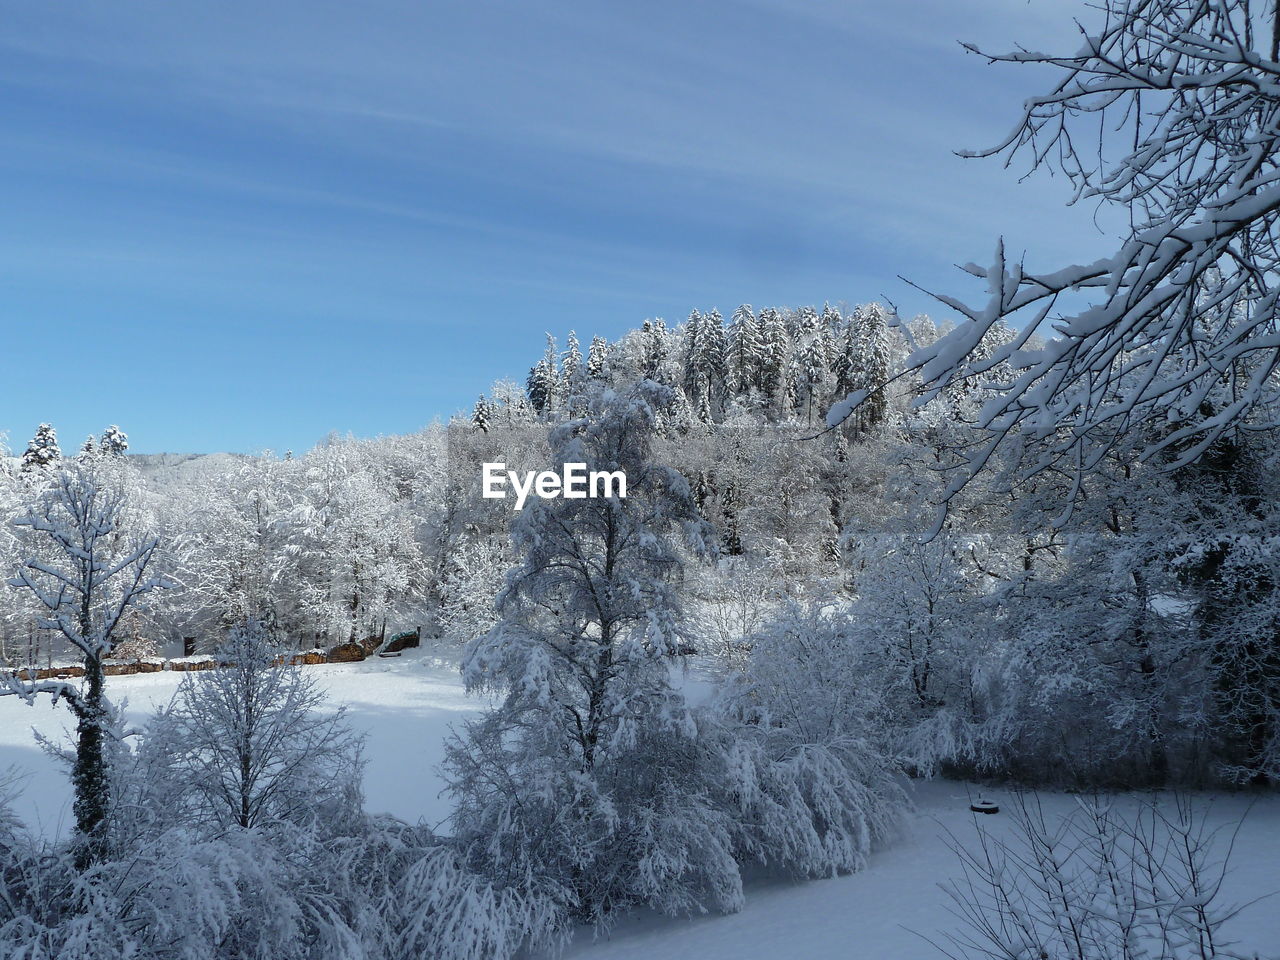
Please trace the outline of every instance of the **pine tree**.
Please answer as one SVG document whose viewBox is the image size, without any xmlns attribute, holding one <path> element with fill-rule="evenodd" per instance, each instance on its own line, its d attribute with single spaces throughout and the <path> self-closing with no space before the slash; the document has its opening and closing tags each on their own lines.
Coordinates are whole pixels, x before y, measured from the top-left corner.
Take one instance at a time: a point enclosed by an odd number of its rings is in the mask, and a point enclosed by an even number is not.
<svg viewBox="0 0 1280 960">
<path fill-rule="evenodd" d="M 789 380 L 788 370 L 789 338 L 784 320 L 779 312 L 772 308 L 765 308 L 760 315 L 761 346 L 762 360 L 760 365 L 758 386 L 762 394 L 776 410 L 786 405 Z"/>
<path fill-rule="evenodd" d="M 700 339 L 700 349 L 705 376 L 708 399 L 707 405 L 713 412 L 718 404 L 722 407 L 728 391 L 728 373 L 729 355 L 728 344 L 722 316 L 718 310 L 714 309 L 702 317 Z"/>
<path fill-rule="evenodd" d="M 682 384 L 685 395 L 691 405 L 697 408 L 705 381 L 705 358 L 703 354 L 701 340 L 702 315 L 696 309 L 691 312 L 684 328 L 683 347 L 683 377 Z"/>
<path fill-rule="evenodd" d="M 659 382 L 663 381 L 663 366 L 667 357 L 667 330 L 663 320 L 659 318 L 655 320 L 644 320 L 641 330 L 641 344 L 640 373 L 642 377 Z"/>
<path fill-rule="evenodd" d="M 548 417 L 553 417 L 558 413 L 564 397 L 564 392 L 562 388 L 562 381 L 559 371 L 559 354 L 554 337 L 548 332 L 546 336 L 546 347 L 542 364 L 546 372 L 546 392 L 543 410 Z"/>
<path fill-rule="evenodd" d="M 489 402 L 482 393 L 478 399 L 474 407 L 471 421 L 474 428 L 479 430 L 484 433 L 488 433 L 491 416 L 491 412 Z"/>
<path fill-rule="evenodd" d="M 840 348 L 832 364 L 836 380 L 835 387 L 836 398 L 842 398 L 859 388 L 855 384 L 861 381 L 861 361 L 856 327 L 852 317 L 845 326 Z"/>
<path fill-rule="evenodd" d="M 854 389 L 869 390 L 868 398 L 860 409 L 858 417 L 859 428 L 864 431 L 874 429 L 884 422 L 888 411 L 888 398 L 883 388 L 889 379 L 890 367 L 890 353 L 887 312 L 877 303 L 872 303 L 858 309 L 853 320 L 854 341 L 858 359 L 858 366 L 854 381 Z"/>
<path fill-rule="evenodd" d="M 103 454 L 109 456 L 123 456 L 128 448 L 128 436 L 115 424 L 109 426 L 103 434 L 100 443 L 100 449 Z"/>
<path fill-rule="evenodd" d="M 579 415 L 583 398 L 586 377 L 579 343 L 575 330 L 568 333 L 566 350 L 561 361 L 560 393 L 564 400 L 566 411 L 570 417 Z"/>
<path fill-rule="evenodd" d="M 758 321 L 750 305 L 744 304 L 735 311 L 728 332 L 728 377 L 730 393 L 740 396 L 746 395 L 758 384 L 762 360 L 761 351 L 761 335 Z"/>
<path fill-rule="evenodd" d="M 21 469 L 25 472 L 48 469 L 56 465 L 61 458 L 61 452 L 57 442 L 55 429 L 49 423 L 42 423 L 24 452 L 21 463 Z"/>
<path fill-rule="evenodd" d="M 526 392 L 529 403 L 537 414 L 546 416 L 550 415 L 554 391 L 552 383 L 556 376 L 553 368 L 549 366 L 545 358 L 538 361 L 530 371 L 526 383 Z"/>
<path fill-rule="evenodd" d="M 799 351 L 795 365 L 796 391 L 799 402 L 804 405 L 807 423 L 812 423 L 814 408 L 827 374 L 827 357 L 822 339 L 815 333 L 811 333 Z"/>
<path fill-rule="evenodd" d="M 593 380 L 604 380 L 607 374 L 608 356 L 608 342 L 604 337 L 597 335 L 592 338 L 587 357 L 587 376 Z"/>
</svg>

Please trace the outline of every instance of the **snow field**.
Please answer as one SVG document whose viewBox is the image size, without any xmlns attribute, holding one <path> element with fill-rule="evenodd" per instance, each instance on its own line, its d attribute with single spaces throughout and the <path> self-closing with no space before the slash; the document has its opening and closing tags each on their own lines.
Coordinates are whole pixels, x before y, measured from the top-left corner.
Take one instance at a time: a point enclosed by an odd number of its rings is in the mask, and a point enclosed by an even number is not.
<svg viewBox="0 0 1280 960">
<path fill-rule="evenodd" d="M 967 809 L 978 788 L 963 783 L 940 781 L 915 785 L 916 809 L 902 838 L 873 856 L 868 870 L 852 875 L 804 884 L 757 880 L 748 886 L 746 907 L 740 914 L 671 919 L 645 913 L 623 920 L 600 940 L 583 930 L 565 954 L 578 960 L 907 960 L 928 960 L 942 956 L 928 941 L 953 928 L 949 900 L 938 884 L 958 873 L 958 864 L 947 844 L 948 835 L 972 842 L 975 822 L 996 835 L 1006 835 L 1012 822 L 1005 813 L 979 817 Z M 331 708 L 345 704 L 352 727 L 366 735 L 366 808 L 439 825 L 449 812 L 437 769 L 450 728 L 484 708 L 485 700 L 466 695 L 455 668 L 418 650 L 399 658 L 301 668 L 324 684 Z M 1221 842 L 1229 840 L 1230 826 L 1243 817 L 1222 896 L 1223 903 L 1251 903 L 1227 929 L 1240 948 L 1264 958 L 1280 955 L 1280 797 L 1225 794 L 1200 798 L 1209 805 L 1211 825 L 1226 825 Z M 70 711 L 41 697 L 30 707 L 15 698 L 0 698 L 0 772 L 9 769 L 18 815 L 46 836 L 55 837 L 70 826 L 70 789 L 63 769 L 40 748 L 34 731 L 56 740 L 72 727 Z M 184 674 L 167 672 L 108 678 L 108 690 L 117 701 L 127 698 L 126 716 L 131 726 L 142 723 L 153 709 L 169 701 Z M 1048 816 L 1069 811 L 1078 800 L 1069 794 L 1046 793 L 1041 796 Z M 705 696 L 705 681 L 692 676 L 685 679 L 695 700 Z M 984 790 L 982 794 L 1002 802 L 1007 791 Z"/>
</svg>

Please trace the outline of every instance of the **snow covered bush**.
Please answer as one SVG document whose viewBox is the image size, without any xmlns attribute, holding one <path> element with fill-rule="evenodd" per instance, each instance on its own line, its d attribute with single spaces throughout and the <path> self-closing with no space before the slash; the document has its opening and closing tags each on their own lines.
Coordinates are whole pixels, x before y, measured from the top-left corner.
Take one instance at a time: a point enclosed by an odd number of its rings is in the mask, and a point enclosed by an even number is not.
<svg viewBox="0 0 1280 960">
<path fill-rule="evenodd" d="M 186 822 L 246 828 L 311 819 L 349 819 L 360 814 L 361 741 L 347 729 L 343 708 L 327 712 L 316 680 L 297 667 L 283 663 L 260 624 L 249 623 L 233 629 L 219 654 L 220 664 L 216 669 L 187 674 L 171 705 L 154 718 L 141 751 L 143 764 L 171 785 L 167 808 L 180 811 Z"/>
<path fill-rule="evenodd" d="M 331 957 L 364 957 L 352 947 L 358 943 L 342 905 L 327 891 L 331 859 L 308 856 L 310 844 L 290 845 L 256 830 L 232 829 L 217 836 L 178 828 L 138 838 L 132 849 L 79 871 L 67 850 L 44 848 L 27 838 L 0 847 L 0 938 L 7 960 L 53 960 L 70 957 L 103 960 L 319 960 Z"/>
<path fill-rule="evenodd" d="M 493 960 L 514 955 L 522 944 L 535 948 L 558 946 L 562 941 L 562 905 L 552 888 L 519 888 L 498 884 L 472 870 L 462 861 L 457 847 L 426 829 L 387 818 L 374 819 L 363 832 L 339 843 L 333 874 L 343 900 L 361 905 L 352 925 L 368 958 L 432 957 L 436 960 Z"/>
<path fill-rule="evenodd" d="M 802 877 L 828 876 L 862 869 L 871 850 L 894 835 L 909 807 L 899 760 L 890 752 L 892 736 L 878 672 L 859 644 L 852 623 L 841 610 L 816 604 L 792 604 L 755 638 L 746 667 L 711 708 L 714 726 L 707 729 L 717 748 L 707 752 L 707 762 L 717 767 L 713 780 L 723 785 L 723 801 L 737 825 L 740 858 Z"/>
<path fill-rule="evenodd" d="M 1014 821 L 1011 839 L 994 836 L 979 824 L 976 850 L 952 841 L 962 867 L 961 877 L 945 886 L 961 925 L 944 952 L 954 960 L 1032 960 L 1050 957 L 1063 960 L 1138 960 L 1155 956 L 1169 960 L 1210 960 L 1237 957 L 1221 928 L 1236 911 L 1217 902 L 1229 850 L 1215 852 L 1215 841 L 1229 840 L 1206 828 L 1204 817 L 1186 798 L 1142 801 L 1128 814 L 1113 800 L 1082 801 L 1057 823 L 1050 823 L 1035 796 L 1017 795 L 1008 813 Z"/>
</svg>

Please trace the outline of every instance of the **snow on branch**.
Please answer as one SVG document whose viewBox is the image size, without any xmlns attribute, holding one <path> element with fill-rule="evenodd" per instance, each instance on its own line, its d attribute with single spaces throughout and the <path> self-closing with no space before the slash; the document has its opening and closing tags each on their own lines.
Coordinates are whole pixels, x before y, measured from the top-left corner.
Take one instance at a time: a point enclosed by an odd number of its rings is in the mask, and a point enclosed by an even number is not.
<svg viewBox="0 0 1280 960">
<path fill-rule="evenodd" d="M 1107 0 L 1098 32 L 1085 32 L 1078 52 L 1065 56 L 1028 52 L 986 56 L 990 61 L 1054 66 L 1061 76 L 1050 92 L 1029 99 L 1014 132 L 994 147 L 969 156 L 1027 155 L 1032 170 L 1046 167 L 1066 175 L 1078 200 L 1090 199 L 1125 209 L 1131 227 L 1114 254 L 1091 263 L 1038 273 L 1008 259 L 1001 241 L 989 267 L 967 265 L 964 271 L 986 282 L 988 299 L 976 305 L 946 294 L 932 294 L 969 321 L 910 357 L 906 369 L 920 377 L 923 403 L 963 381 L 982 388 L 988 396 L 978 421 L 979 438 L 962 455 L 950 496 L 965 486 L 1007 440 L 1018 434 L 1018 461 L 1006 479 L 1014 483 L 1052 468 L 1078 477 L 1088 473 L 1121 437 L 1140 430 L 1148 457 L 1171 469 L 1190 462 L 1233 430 L 1273 426 L 1280 338 L 1275 316 L 1280 264 L 1275 235 L 1280 199 L 1280 62 L 1253 49 L 1258 17 L 1248 0 L 1226 0 L 1189 4 L 1166 0 Z M 1021 331 L 991 352 L 977 348 L 999 323 Z M 849 416 L 860 400 L 854 397 L 832 409 L 832 423 Z M 989 373 L 1003 363 L 1017 374 L 997 380 Z"/>
</svg>

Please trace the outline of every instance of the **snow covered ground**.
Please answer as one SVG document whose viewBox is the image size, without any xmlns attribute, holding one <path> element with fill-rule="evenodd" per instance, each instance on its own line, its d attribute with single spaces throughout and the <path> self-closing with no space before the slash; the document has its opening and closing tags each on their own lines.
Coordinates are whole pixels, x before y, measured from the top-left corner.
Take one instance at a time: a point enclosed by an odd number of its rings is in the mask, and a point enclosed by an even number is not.
<svg viewBox="0 0 1280 960">
<path fill-rule="evenodd" d="M 941 956 L 926 940 L 951 927 L 948 900 L 937 884 L 956 873 L 956 861 L 945 840 L 948 833 L 969 841 L 974 835 L 974 816 L 967 811 L 973 787 L 954 782 L 934 782 L 916 787 L 917 811 L 904 838 L 874 857 L 868 870 L 852 876 L 803 884 L 759 883 L 749 888 L 746 910 L 736 915 L 675 919 L 643 915 L 618 924 L 606 939 L 580 935 L 566 954 L 576 960 L 721 960 L 766 960 L 840 958 L 844 960 L 924 960 Z M 398 659 L 305 668 L 326 686 L 333 704 L 346 704 L 352 725 L 368 735 L 366 789 L 368 809 L 438 824 L 447 814 L 436 769 L 449 727 L 483 707 L 483 701 L 465 695 L 455 669 L 425 656 L 411 654 Z M 1242 903 L 1273 895 L 1245 909 L 1229 930 L 1242 948 L 1264 957 L 1280 957 L 1280 875 L 1280 798 L 1267 797 L 1251 805 L 1249 796 L 1223 795 L 1209 798 L 1212 822 L 1229 824 L 1245 815 L 1222 896 L 1225 902 Z M 65 775 L 39 748 L 32 727 L 53 738 L 70 727 L 69 711 L 43 701 L 31 708 L 13 698 L 0 698 L 0 771 L 11 766 L 21 792 L 15 807 L 24 820 L 52 836 L 70 823 L 70 796 Z M 182 675 L 162 673 L 110 678 L 111 696 L 128 699 L 128 718 L 135 723 L 172 696 Z M 1049 813 L 1069 810 L 1075 799 L 1065 794 L 1045 794 L 1043 801 Z M 1008 828 L 1008 817 L 982 817 L 982 825 L 995 833 Z"/>
<path fill-rule="evenodd" d="M 451 726 L 486 706 L 483 700 L 465 695 L 456 668 L 422 655 L 391 659 L 373 659 L 357 664 L 329 664 L 302 668 L 324 685 L 331 706 L 346 705 L 352 728 L 367 734 L 366 805 L 371 812 L 385 812 L 413 822 L 422 817 L 434 826 L 448 815 L 448 803 L 439 796 L 441 785 L 436 769 L 443 757 L 443 745 Z M 64 705 L 53 706 L 45 696 L 30 706 L 13 697 L 0 698 L 0 782 L 10 774 L 19 794 L 13 806 L 25 822 L 51 837 L 71 826 L 70 788 L 64 770 L 40 749 L 34 731 L 57 741 L 74 728 L 74 719 Z M 138 726 L 158 707 L 169 702 L 185 674 L 175 671 L 108 678 L 108 694 L 117 704 L 125 700 L 127 723 Z"/>
</svg>

